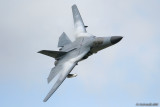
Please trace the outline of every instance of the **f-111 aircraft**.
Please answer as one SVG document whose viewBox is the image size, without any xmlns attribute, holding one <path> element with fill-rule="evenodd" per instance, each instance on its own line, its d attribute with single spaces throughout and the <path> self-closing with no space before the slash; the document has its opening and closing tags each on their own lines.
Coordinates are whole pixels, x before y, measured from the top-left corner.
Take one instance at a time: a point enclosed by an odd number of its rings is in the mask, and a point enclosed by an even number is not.
<svg viewBox="0 0 160 107">
<path fill-rule="evenodd" d="M 37 53 L 39 53 L 55 58 L 55 67 L 51 70 L 49 75 L 47 79 L 48 81 L 48 83 L 59 74 L 58 80 L 57 80 L 52 88 L 48 94 L 43 101 L 46 102 L 52 95 L 67 77 L 70 78 L 75 77 L 78 75 L 76 74 L 70 74 L 70 73 L 73 69 L 78 63 L 78 62 L 86 59 L 93 54 L 98 52 L 99 51 L 115 44 L 120 41 L 123 37 L 121 36 L 102 37 L 97 37 L 87 32 L 86 29 L 89 26 L 85 26 L 82 19 L 78 9 L 76 5 L 74 4 L 72 7 L 72 9 L 74 24 L 75 37 L 76 37 L 75 41 L 72 42 L 64 32 L 62 34 L 59 38 L 58 47 L 60 47 L 59 51 L 42 50 Z"/>
</svg>

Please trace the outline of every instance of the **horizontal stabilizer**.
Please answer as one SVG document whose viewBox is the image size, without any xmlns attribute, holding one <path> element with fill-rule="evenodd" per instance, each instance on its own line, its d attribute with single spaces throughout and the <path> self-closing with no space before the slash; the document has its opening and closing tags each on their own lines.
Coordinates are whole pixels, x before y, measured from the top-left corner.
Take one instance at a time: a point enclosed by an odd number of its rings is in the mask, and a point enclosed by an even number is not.
<svg viewBox="0 0 160 107">
<path fill-rule="evenodd" d="M 58 47 L 62 47 L 66 45 L 71 43 L 71 41 L 65 33 L 63 32 L 61 36 L 59 38 Z"/>
<path fill-rule="evenodd" d="M 56 59 L 66 54 L 68 52 L 57 51 L 43 50 L 42 50 L 37 53 L 39 53 L 52 57 Z"/>
</svg>

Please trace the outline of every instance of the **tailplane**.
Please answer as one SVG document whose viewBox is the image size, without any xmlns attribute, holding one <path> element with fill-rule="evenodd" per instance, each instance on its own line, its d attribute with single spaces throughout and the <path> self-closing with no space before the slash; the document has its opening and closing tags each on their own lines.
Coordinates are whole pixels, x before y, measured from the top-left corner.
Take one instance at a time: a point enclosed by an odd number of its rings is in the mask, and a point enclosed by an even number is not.
<svg viewBox="0 0 160 107">
<path fill-rule="evenodd" d="M 56 59 L 57 59 L 65 55 L 67 52 L 57 51 L 43 50 L 42 50 L 37 53 L 39 53 L 52 57 Z"/>
</svg>

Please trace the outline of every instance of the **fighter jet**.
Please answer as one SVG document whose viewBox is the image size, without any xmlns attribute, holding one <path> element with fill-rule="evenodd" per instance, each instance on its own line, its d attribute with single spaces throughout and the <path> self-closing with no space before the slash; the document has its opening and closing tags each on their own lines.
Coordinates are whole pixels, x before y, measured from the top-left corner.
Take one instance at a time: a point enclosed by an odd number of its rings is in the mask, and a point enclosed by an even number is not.
<svg viewBox="0 0 160 107">
<path fill-rule="evenodd" d="M 39 53 L 55 58 L 55 67 L 51 70 L 49 75 L 47 79 L 49 84 L 57 75 L 58 73 L 59 75 L 58 80 L 57 80 L 52 88 L 48 94 L 43 101 L 46 102 L 52 95 L 62 83 L 66 78 L 70 78 L 75 77 L 78 75 L 76 74 L 72 74 L 70 73 L 73 69 L 78 63 L 79 62 L 86 59 L 93 54 L 97 53 L 99 51 L 115 44 L 121 40 L 122 36 L 101 37 L 97 37 L 87 32 L 86 29 L 89 26 L 84 25 L 84 24 L 78 9 L 76 5 L 74 4 L 72 7 L 73 18 L 74 22 L 74 29 L 75 33 L 74 34 L 76 38 L 75 41 L 72 42 L 64 32 L 62 34 L 59 38 L 58 47 L 60 47 L 59 51 L 43 50 L 39 51 L 38 53 Z"/>
</svg>

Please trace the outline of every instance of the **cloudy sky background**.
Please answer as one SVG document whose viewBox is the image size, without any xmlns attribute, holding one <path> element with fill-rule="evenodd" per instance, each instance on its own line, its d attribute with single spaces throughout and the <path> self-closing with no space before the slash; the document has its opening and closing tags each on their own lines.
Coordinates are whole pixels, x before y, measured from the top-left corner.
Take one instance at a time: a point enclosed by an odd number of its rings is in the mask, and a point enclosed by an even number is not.
<svg viewBox="0 0 160 107">
<path fill-rule="evenodd" d="M 160 77 L 160 41 L 160 11 L 160 0 L 79 0 L 0 0 L 0 50 L 1 48 L 0 57 L 0 106 L 3 107 L 50 107 L 60 107 L 64 106 L 77 107 L 81 107 L 85 106 L 89 107 L 135 107 L 136 103 L 160 103 L 160 83 L 159 85 Z M 45 103 L 42 101 L 53 85 L 54 81 L 48 85 L 46 80 L 51 69 L 54 65 L 54 59 L 37 53 L 36 52 L 40 50 L 58 50 L 57 46 L 59 37 L 64 31 L 70 37 L 72 41 L 75 39 L 73 35 L 73 22 L 71 8 L 72 4 L 77 4 L 85 24 L 89 26 L 87 29 L 88 32 L 96 36 L 109 36 L 122 35 L 124 38 L 117 44 L 102 51 L 101 51 L 84 61 L 79 63 L 72 72 L 79 74 L 76 78 L 66 79 L 64 82 L 52 97 Z"/>
</svg>

